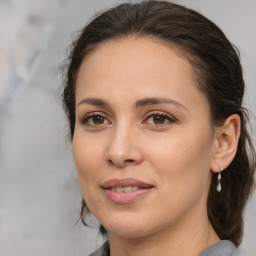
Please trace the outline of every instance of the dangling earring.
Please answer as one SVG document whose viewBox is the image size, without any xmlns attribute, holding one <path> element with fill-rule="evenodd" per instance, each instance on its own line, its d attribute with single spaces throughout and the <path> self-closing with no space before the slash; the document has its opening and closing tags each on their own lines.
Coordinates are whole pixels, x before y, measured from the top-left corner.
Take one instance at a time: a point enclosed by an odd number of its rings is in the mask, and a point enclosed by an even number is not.
<svg viewBox="0 0 256 256">
<path fill-rule="evenodd" d="M 220 171 L 217 177 L 217 181 L 218 183 L 216 189 L 219 193 L 221 190 L 221 173 Z"/>
<path fill-rule="evenodd" d="M 217 184 L 218 182 L 216 189 L 218 192 L 221 192 L 221 173 L 223 170 L 223 168 L 219 166 L 219 170 L 220 170 L 218 175 L 217 178 Z"/>
</svg>

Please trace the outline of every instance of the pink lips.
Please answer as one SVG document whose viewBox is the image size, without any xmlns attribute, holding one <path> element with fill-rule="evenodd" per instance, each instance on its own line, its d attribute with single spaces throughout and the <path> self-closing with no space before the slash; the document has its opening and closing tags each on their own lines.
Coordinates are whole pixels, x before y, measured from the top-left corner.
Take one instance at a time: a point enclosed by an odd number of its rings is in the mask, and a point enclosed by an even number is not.
<svg viewBox="0 0 256 256">
<path fill-rule="evenodd" d="M 112 179 L 105 182 L 101 185 L 101 186 L 104 191 L 104 193 L 109 200 L 117 204 L 126 204 L 131 203 L 144 196 L 149 193 L 154 186 L 151 184 L 146 183 L 139 180 L 134 179 L 130 178 L 125 178 L 127 179 Z"/>
</svg>

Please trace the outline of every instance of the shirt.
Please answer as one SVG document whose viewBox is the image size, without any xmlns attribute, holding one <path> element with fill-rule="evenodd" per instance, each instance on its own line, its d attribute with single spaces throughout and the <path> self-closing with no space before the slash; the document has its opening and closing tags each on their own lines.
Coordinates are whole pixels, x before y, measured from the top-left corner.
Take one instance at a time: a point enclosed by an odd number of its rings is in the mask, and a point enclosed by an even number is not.
<svg viewBox="0 0 256 256">
<path fill-rule="evenodd" d="M 246 256 L 239 251 L 231 241 L 227 240 L 222 240 L 218 242 L 205 249 L 205 250 L 198 255 L 199 256 Z M 88 256 L 110 256 L 110 253 L 109 244 L 107 240 L 100 248 Z"/>
</svg>

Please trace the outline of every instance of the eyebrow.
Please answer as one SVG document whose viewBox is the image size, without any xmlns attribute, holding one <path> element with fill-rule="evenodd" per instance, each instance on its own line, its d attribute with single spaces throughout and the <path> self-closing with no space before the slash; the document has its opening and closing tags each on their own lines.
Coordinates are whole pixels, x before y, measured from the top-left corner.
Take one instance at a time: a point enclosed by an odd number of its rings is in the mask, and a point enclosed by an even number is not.
<svg viewBox="0 0 256 256">
<path fill-rule="evenodd" d="M 82 100 L 77 104 L 77 107 L 81 105 L 82 104 L 86 104 L 98 106 L 103 107 L 109 107 L 110 105 L 110 103 L 104 100 L 97 98 L 86 98 Z"/>
<path fill-rule="evenodd" d="M 172 104 L 185 110 L 188 111 L 188 110 L 184 105 L 179 102 L 172 99 L 166 98 L 144 98 L 146 99 L 142 99 L 135 102 L 135 108 L 140 108 L 153 105 L 161 104 L 165 103 Z M 77 104 L 77 107 L 81 105 L 82 104 L 87 104 L 102 107 L 109 108 L 111 104 L 108 101 L 97 98 L 86 98 L 82 100 Z"/>
<path fill-rule="evenodd" d="M 135 107 L 137 108 L 142 107 L 154 105 L 166 103 L 176 105 L 178 107 L 183 108 L 183 109 L 188 111 L 188 109 L 182 104 L 177 101 L 173 100 L 174 99 L 164 98 L 144 98 L 146 99 L 139 100 L 135 103 Z"/>
</svg>

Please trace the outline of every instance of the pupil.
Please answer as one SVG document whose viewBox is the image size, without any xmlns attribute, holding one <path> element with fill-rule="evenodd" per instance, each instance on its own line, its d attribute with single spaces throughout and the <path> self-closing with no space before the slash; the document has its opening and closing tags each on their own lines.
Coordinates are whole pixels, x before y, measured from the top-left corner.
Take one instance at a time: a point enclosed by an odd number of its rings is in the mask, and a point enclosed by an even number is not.
<svg viewBox="0 0 256 256">
<path fill-rule="evenodd" d="M 164 124 L 165 120 L 165 117 L 163 116 L 157 115 L 159 116 L 154 116 L 153 119 L 154 123 L 159 124 Z"/>
<path fill-rule="evenodd" d="M 97 116 L 93 117 L 93 123 L 96 124 L 103 124 L 104 122 L 104 117 L 100 116 Z"/>
</svg>

